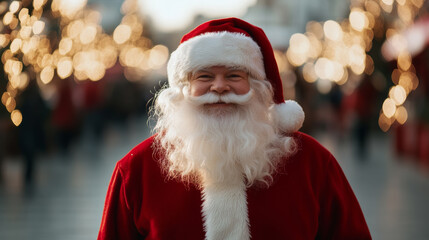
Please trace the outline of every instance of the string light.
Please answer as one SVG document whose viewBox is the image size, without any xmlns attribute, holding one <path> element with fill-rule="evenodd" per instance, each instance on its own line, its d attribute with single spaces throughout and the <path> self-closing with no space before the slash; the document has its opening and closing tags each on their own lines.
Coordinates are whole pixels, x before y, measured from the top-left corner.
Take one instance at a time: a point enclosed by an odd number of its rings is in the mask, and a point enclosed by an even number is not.
<svg viewBox="0 0 429 240">
<path fill-rule="evenodd" d="M 137 0 L 125 0 L 121 9 L 124 16 L 112 35 L 105 34 L 100 25 L 101 14 L 91 9 L 86 8 L 87 0 L 70 1 L 66 0 L 52 0 L 50 8 L 52 13 L 47 16 L 50 22 L 59 26 L 58 36 L 52 37 L 52 32 L 48 32 L 46 24 L 46 18 L 42 18 L 47 0 L 34 0 L 25 2 L 13 1 L 9 4 L 5 1 L 0 2 L 0 13 L 2 17 L 0 40 L 0 47 L 4 48 L 1 58 L 8 81 L 8 89 L 2 95 L 2 104 L 11 114 L 11 120 L 17 127 L 21 124 L 23 116 L 16 106 L 16 99 L 29 83 L 37 78 L 42 92 L 47 92 L 51 95 L 56 88 L 49 85 L 54 81 L 61 81 L 66 78 L 72 77 L 79 81 L 98 81 L 104 78 L 106 71 L 118 62 L 124 67 L 127 79 L 131 81 L 140 81 L 149 72 L 163 67 L 169 57 L 168 49 L 163 45 L 151 46 L 151 40 L 143 36 L 143 29 L 142 20 L 137 13 Z M 29 8 L 35 9 L 30 13 Z"/>
<path fill-rule="evenodd" d="M 384 101 L 379 118 L 379 128 L 387 132 L 395 121 L 403 125 L 408 118 L 407 110 L 403 105 L 411 91 L 415 90 L 419 84 L 419 80 L 413 71 L 412 56 L 408 49 L 410 43 L 401 33 L 406 28 L 412 24 L 423 4 L 424 0 L 366 0 L 364 1 L 354 1 L 350 9 L 349 17 L 341 22 L 330 20 L 323 22 L 311 21 L 307 23 L 306 32 L 292 35 L 288 49 L 285 53 L 290 64 L 296 68 L 300 68 L 304 80 L 311 83 L 315 83 L 318 90 L 323 93 L 328 93 L 333 84 L 357 87 L 356 83 L 347 85 L 348 78 L 361 79 L 364 73 L 369 75 L 374 72 L 374 63 L 371 57 L 367 54 L 371 49 L 374 36 L 388 38 L 382 48 L 383 56 L 388 60 L 396 60 L 398 68 L 392 71 L 392 80 L 395 85 L 390 90 L 389 95 Z M 386 26 L 394 13 L 398 15 L 393 17 L 395 20 L 391 26 Z M 419 38 L 414 36 L 411 40 L 415 43 Z"/>
</svg>

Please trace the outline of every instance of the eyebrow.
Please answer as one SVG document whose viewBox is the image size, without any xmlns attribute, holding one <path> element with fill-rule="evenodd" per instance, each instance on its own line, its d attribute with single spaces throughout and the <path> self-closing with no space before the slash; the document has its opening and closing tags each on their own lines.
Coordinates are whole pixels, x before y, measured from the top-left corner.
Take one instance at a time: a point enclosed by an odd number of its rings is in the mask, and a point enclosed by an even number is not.
<svg viewBox="0 0 429 240">
<path fill-rule="evenodd" d="M 202 72 L 203 73 L 210 73 L 209 68 L 214 66 L 210 66 L 206 67 L 203 68 L 199 69 L 198 69 L 191 71 L 188 75 L 188 79 L 191 80 L 194 76 L 195 78 L 195 74 Z M 249 77 L 251 75 L 249 71 L 243 67 L 239 66 L 229 66 L 225 68 L 229 69 L 227 70 L 230 71 L 242 71 L 246 73 Z"/>
<path fill-rule="evenodd" d="M 249 71 L 243 67 L 239 66 L 229 66 L 227 67 L 226 67 L 228 71 L 241 71 L 245 72 L 249 74 Z M 193 74 L 197 73 L 198 72 L 210 72 L 209 69 L 211 67 L 213 66 L 210 66 L 210 67 L 200 68 L 202 69 L 197 69 L 191 72 Z"/>
</svg>

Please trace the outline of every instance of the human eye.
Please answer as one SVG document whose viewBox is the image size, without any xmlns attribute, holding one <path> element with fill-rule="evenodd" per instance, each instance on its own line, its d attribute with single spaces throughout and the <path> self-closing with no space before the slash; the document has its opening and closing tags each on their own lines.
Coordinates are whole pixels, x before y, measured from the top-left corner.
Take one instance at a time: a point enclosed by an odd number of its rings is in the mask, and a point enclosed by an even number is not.
<svg viewBox="0 0 429 240">
<path fill-rule="evenodd" d="M 201 75 L 197 75 L 196 78 L 197 80 L 204 81 L 209 81 L 212 77 L 208 74 L 199 74 Z"/>
<path fill-rule="evenodd" d="M 235 72 L 232 72 L 228 74 L 228 78 L 229 78 L 234 81 L 239 81 L 245 79 L 246 79 L 246 73 L 237 71 L 233 71 Z"/>
</svg>

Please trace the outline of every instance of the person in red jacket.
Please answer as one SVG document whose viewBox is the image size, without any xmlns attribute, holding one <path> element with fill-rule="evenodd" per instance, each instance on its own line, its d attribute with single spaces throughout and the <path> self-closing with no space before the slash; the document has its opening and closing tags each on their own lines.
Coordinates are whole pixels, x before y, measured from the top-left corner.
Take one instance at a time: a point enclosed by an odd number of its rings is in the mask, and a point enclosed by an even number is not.
<svg viewBox="0 0 429 240">
<path fill-rule="evenodd" d="M 358 202 L 347 180 L 333 155 L 311 137 L 298 131 L 304 121 L 304 111 L 294 100 L 284 101 L 281 81 L 271 45 L 262 29 L 237 18 L 227 18 L 206 22 L 185 35 L 177 49 L 171 55 L 167 66 L 169 86 L 160 91 L 156 100 L 154 114 L 157 118 L 155 134 L 138 145 L 117 163 L 109 185 L 98 239 L 185 239 L 230 240 L 267 239 L 372 239 Z"/>
</svg>

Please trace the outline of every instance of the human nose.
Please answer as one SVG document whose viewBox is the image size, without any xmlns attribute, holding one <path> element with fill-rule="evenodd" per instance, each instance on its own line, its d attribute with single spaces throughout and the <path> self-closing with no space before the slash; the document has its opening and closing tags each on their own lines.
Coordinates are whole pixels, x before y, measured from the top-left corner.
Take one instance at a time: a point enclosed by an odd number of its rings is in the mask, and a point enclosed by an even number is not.
<svg viewBox="0 0 429 240">
<path fill-rule="evenodd" d="M 229 86 L 227 81 L 224 76 L 216 76 L 213 82 L 210 90 L 214 92 L 216 92 L 220 94 L 226 93 L 226 92 L 230 91 L 230 86 Z"/>
</svg>

